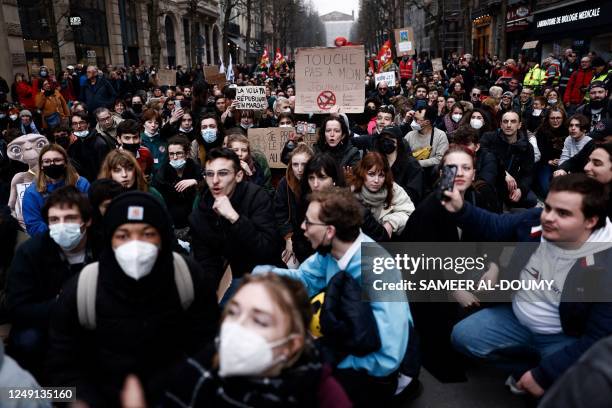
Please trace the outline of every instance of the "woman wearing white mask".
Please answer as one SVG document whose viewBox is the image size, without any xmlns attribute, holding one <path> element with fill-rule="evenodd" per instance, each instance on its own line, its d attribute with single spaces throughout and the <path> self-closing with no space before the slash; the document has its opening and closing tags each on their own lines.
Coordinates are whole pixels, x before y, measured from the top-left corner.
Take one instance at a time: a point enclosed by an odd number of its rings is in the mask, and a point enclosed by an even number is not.
<svg viewBox="0 0 612 408">
<path fill-rule="evenodd" d="M 189 155 L 192 159 L 202 166 L 203 166 L 206 160 L 206 152 L 212 148 L 219 147 L 223 144 L 224 133 L 222 124 L 218 116 L 209 113 L 202 116 L 199 120 L 198 129 L 199 127 L 199 134 L 191 144 Z"/>
<path fill-rule="evenodd" d="M 50 383 L 59 386 L 78 386 L 77 399 L 92 407 L 119 406 L 119 395 L 127 373 L 136 373 L 142 382 L 149 406 L 157 406 L 173 366 L 185 356 L 194 353 L 215 337 L 219 315 L 215 289 L 204 276 L 199 266 L 190 260 L 172 252 L 175 241 L 169 215 L 155 197 L 143 192 L 129 192 L 116 197 L 108 207 L 104 220 L 106 231 L 105 240 L 98 263 L 89 265 L 66 283 L 59 297 L 51 320 L 50 343 L 47 362 Z"/>
<path fill-rule="evenodd" d="M 489 114 L 478 108 L 473 110 L 466 113 L 463 119 L 460 124 L 460 127 L 465 127 L 469 128 L 474 129 L 478 132 L 478 138 L 484 133 L 492 130 L 493 129 L 489 115 Z"/>
<path fill-rule="evenodd" d="M 448 113 L 443 117 L 441 125 L 440 124 L 439 129 L 445 132 L 450 141 L 452 139 L 453 135 L 460 125 L 460 123 L 464 116 L 465 112 L 464 106 L 460 103 L 455 103 L 452 107 Z"/>
<path fill-rule="evenodd" d="M 152 182 L 152 186 L 160 192 L 166 204 L 172 218 L 173 224 L 178 238 L 185 241 L 188 231 L 188 216 L 190 215 L 198 190 L 198 183 L 203 182 L 203 170 L 194 160 L 188 157 L 189 141 L 185 136 L 178 135 L 168 139 L 168 147 L 169 161 L 165 163 L 155 175 Z"/>
<path fill-rule="evenodd" d="M 311 308 L 305 288 L 299 281 L 271 274 L 247 275 L 225 309 L 218 340 L 215 345 L 210 345 L 184 364 L 181 371 L 175 376 L 176 380 L 166 391 L 162 407 L 224 407 L 228 406 L 275 407 L 347 407 L 351 404 L 343 389 L 331 375 L 328 367 L 321 364 L 316 352 L 309 342 L 307 331 L 311 317 Z"/>
</svg>

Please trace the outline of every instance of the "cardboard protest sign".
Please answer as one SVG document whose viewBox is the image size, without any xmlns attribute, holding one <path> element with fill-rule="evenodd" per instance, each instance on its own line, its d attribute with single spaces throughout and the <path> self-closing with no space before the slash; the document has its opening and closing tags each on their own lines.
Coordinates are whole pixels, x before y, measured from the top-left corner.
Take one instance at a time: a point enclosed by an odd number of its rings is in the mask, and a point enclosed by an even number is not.
<svg viewBox="0 0 612 408">
<path fill-rule="evenodd" d="M 266 94 L 266 90 L 264 86 L 240 86 L 236 88 L 236 100 L 237 104 L 236 109 L 243 110 L 263 110 L 267 109 L 268 105 Z"/>
<path fill-rule="evenodd" d="M 395 36 L 396 49 L 397 55 L 402 55 L 405 53 L 409 55 L 415 55 L 414 34 L 412 27 L 407 27 L 394 30 Z"/>
<path fill-rule="evenodd" d="M 365 75 L 365 59 L 363 46 L 343 46 L 345 47 L 322 48 L 299 48 L 297 52 L 295 73 L 296 93 L 295 113 L 329 113 L 332 107 L 337 106 L 344 113 L 360 113 L 364 111 L 365 93 L 364 81 Z"/>
<path fill-rule="evenodd" d="M 159 82 L 160 86 L 166 85 L 171 86 L 175 86 L 176 84 L 176 70 L 172 70 L 160 69 L 157 71 L 157 75 Z"/>
<path fill-rule="evenodd" d="M 393 71 L 389 72 L 385 72 L 377 74 L 375 74 L 375 86 L 378 86 L 378 82 L 385 81 L 389 87 L 394 87 L 396 83 L 395 73 L 396 72 Z"/>
<path fill-rule="evenodd" d="M 431 59 L 433 72 L 436 72 L 443 71 L 444 67 L 443 66 L 442 59 L 440 58 Z"/>
<path fill-rule="evenodd" d="M 270 168 L 286 168 L 286 165 L 281 162 L 281 154 L 284 146 L 292 132 L 296 132 L 294 128 L 281 128 L 275 127 L 273 128 L 252 128 L 248 129 L 248 137 L 252 151 L 258 151 L 264 154 L 269 164 Z M 304 142 L 311 146 L 317 141 L 317 134 L 308 134 L 303 136 Z"/>
<path fill-rule="evenodd" d="M 213 65 L 213 66 L 203 66 L 204 75 L 206 80 L 209 84 L 216 84 L 219 88 L 223 88 L 226 84 L 226 75 L 223 73 L 219 73 L 218 67 Z"/>
</svg>

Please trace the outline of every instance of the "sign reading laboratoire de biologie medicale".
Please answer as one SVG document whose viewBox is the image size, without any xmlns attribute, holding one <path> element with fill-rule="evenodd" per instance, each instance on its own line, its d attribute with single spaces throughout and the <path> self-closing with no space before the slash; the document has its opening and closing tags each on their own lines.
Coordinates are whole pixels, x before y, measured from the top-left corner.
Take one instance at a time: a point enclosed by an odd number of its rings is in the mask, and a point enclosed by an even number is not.
<svg viewBox="0 0 612 408">
<path fill-rule="evenodd" d="M 407 243 L 362 243 L 361 276 L 362 280 L 363 300 L 381 302 L 407 301 L 412 302 L 455 302 L 456 295 L 462 291 L 470 292 L 481 302 L 499 302 L 516 301 L 533 302 L 545 300 L 559 303 L 563 294 L 563 301 L 574 302 L 612 302 L 612 262 L 608 262 L 611 249 L 596 243 L 585 243 L 579 251 L 566 251 L 564 246 L 546 242 L 528 243 L 470 242 L 411 242 Z"/>
</svg>

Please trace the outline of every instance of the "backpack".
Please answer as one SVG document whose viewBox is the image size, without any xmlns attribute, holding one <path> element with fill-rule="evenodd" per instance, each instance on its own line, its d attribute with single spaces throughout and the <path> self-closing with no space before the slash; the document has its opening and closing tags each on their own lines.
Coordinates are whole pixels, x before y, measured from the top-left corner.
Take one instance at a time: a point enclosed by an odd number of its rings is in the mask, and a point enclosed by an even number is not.
<svg viewBox="0 0 612 408">
<path fill-rule="evenodd" d="M 85 266 L 79 275 L 77 285 L 77 309 L 79 322 L 85 329 L 94 330 L 96 327 L 96 297 L 99 269 L 99 263 L 95 262 Z M 188 310 L 194 299 L 194 289 L 192 277 L 187 263 L 180 254 L 173 252 L 174 280 L 176 285 L 183 310 Z"/>
</svg>

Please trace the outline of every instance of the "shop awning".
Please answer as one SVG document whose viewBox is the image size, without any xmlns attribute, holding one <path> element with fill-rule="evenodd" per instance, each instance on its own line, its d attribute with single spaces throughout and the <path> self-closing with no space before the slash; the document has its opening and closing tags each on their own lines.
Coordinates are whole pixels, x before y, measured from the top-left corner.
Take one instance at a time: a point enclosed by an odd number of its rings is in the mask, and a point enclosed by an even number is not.
<svg viewBox="0 0 612 408">
<path fill-rule="evenodd" d="M 229 36 L 228 35 L 228 40 L 232 42 L 237 48 L 242 50 L 246 50 L 246 42 L 241 37 Z"/>
<path fill-rule="evenodd" d="M 539 41 L 537 40 L 533 40 L 535 41 L 528 41 L 524 43 L 522 48 L 523 50 L 528 49 L 535 49 L 537 46 Z"/>
</svg>

